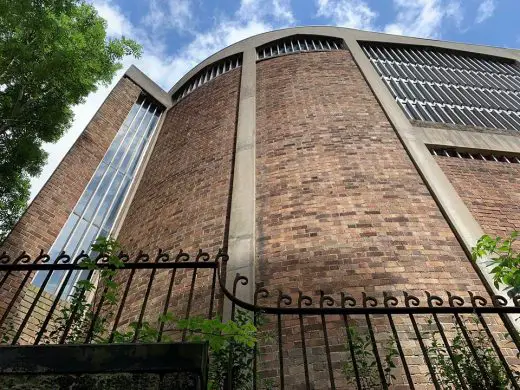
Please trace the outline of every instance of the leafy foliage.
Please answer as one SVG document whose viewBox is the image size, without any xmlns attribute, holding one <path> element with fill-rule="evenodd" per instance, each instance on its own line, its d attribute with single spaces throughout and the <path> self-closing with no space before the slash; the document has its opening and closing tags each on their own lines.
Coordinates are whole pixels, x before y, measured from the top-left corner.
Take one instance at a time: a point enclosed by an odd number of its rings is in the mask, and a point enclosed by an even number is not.
<svg viewBox="0 0 520 390">
<path fill-rule="evenodd" d="M 10 178 L 14 179 L 9 184 L 9 188 L 5 185 L 0 184 L 0 242 L 2 242 L 23 212 L 30 197 L 30 184 L 28 176 L 23 174 L 14 175 Z M 0 172 L 0 178 L 3 176 Z"/>
<path fill-rule="evenodd" d="M 520 289 L 520 252 L 515 252 L 514 245 L 518 238 L 520 232 L 514 231 L 505 239 L 498 237 L 493 238 L 489 235 L 485 235 L 480 238 L 472 251 L 473 260 L 489 256 L 494 266 L 491 272 L 493 276 L 495 288 L 499 288 L 499 284 L 502 283 L 514 289 Z"/>
<path fill-rule="evenodd" d="M 355 362 L 350 353 L 350 345 L 347 344 L 348 358 L 343 368 L 343 371 L 347 378 L 348 383 L 356 384 L 356 376 L 355 369 L 357 368 L 362 389 L 367 390 L 381 387 L 381 379 L 378 371 L 377 364 L 372 345 L 372 341 L 368 333 L 361 333 L 356 326 L 351 326 L 347 328 L 349 337 L 352 343 L 352 347 L 355 358 Z M 395 341 L 392 337 L 386 344 L 384 348 L 386 353 L 382 363 L 386 382 L 389 383 L 395 378 L 394 371 L 396 368 L 395 359 L 398 355 Z"/>
<path fill-rule="evenodd" d="M 57 343 L 61 341 L 62 335 L 66 333 L 63 343 L 81 343 L 86 341 L 90 329 L 92 329 L 92 341 L 102 343 L 107 341 L 107 326 L 114 314 L 114 309 L 118 302 L 118 285 L 114 280 L 118 268 L 122 267 L 123 263 L 118 256 L 120 249 L 120 244 L 112 238 L 98 237 L 92 247 L 93 253 L 103 254 L 110 268 L 99 268 L 94 260 L 86 260 L 79 264 L 87 270 L 99 272 L 99 284 L 104 287 L 103 303 L 99 310 L 100 315 L 96 315 L 93 304 L 89 300 L 89 294 L 95 291 L 96 287 L 90 279 L 80 280 L 74 287 L 68 303 L 63 304 L 59 311 L 58 317 L 53 321 L 51 331 L 43 338 L 44 344 Z"/>
<path fill-rule="evenodd" d="M 438 337 L 439 331 L 431 332 L 431 344 L 428 348 L 428 353 L 437 378 L 443 390 L 452 390 L 463 388 L 457 373 L 457 368 L 466 387 L 470 390 L 478 390 L 486 388 L 497 389 L 510 389 L 506 373 L 490 343 L 484 330 L 480 327 L 477 316 L 462 321 L 478 359 L 479 365 L 458 325 L 454 326 L 455 335 L 450 344 L 453 357 L 453 362 L 445 345 Z M 484 371 L 480 369 L 479 364 L 483 367 Z M 428 323 L 432 324 L 431 317 Z M 475 326 L 470 326 L 472 322 Z"/>
<path fill-rule="evenodd" d="M 208 319 L 197 316 L 185 319 L 177 319 L 169 312 L 160 316 L 154 322 L 144 321 L 130 323 L 126 329 L 115 330 L 112 342 L 117 343 L 142 342 L 140 343 L 169 342 L 173 339 L 167 335 L 159 333 L 159 324 L 169 324 L 168 331 L 185 333 L 187 341 L 198 342 L 207 342 L 209 346 L 210 356 L 208 389 L 222 389 L 227 376 L 231 370 L 234 389 L 238 390 L 252 388 L 254 347 L 257 341 L 257 328 L 251 315 L 238 309 L 234 320 L 224 322 L 219 318 Z M 112 238 L 99 237 L 92 246 L 93 255 L 100 254 L 111 267 L 100 268 L 95 260 L 82 261 L 81 266 L 85 269 L 99 274 L 99 285 L 103 290 L 103 303 L 101 308 L 96 308 L 87 297 L 97 289 L 90 280 L 80 280 L 75 287 L 68 303 L 61 308 L 58 317 L 53 322 L 52 330 L 43 338 L 43 343 L 83 343 L 87 341 L 98 343 L 107 343 L 111 337 L 108 327 L 114 315 L 114 310 L 118 302 L 119 285 L 116 281 L 117 270 L 125 265 L 118 256 L 120 244 Z M 257 324 L 263 324 L 263 317 L 257 316 Z M 92 338 L 87 340 L 89 331 L 92 331 Z M 62 340 L 65 331 L 67 336 Z M 99 315 L 94 314 L 99 310 Z"/>
<path fill-rule="evenodd" d="M 222 389 L 228 374 L 231 370 L 234 389 L 240 390 L 252 388 L 254 347 L 257 340 L 257 328 L 254 324 L 252 317 L 248 313 L 238 310 L 233 321 L 224 322 L 219 318 L 208 319 L 198 316 L 185 319 L 175 319 L 171 312 L 160 316 L 156 324 L 164 323 L 172 326 L 166 330 L 186 333 L 186 341 L 197 342 L 208 342 L 210 355 L 208 389 Z M 126 331 L 119 331 L 115 332 L 114 342 L 121 343 L 133 342 L 134 338 L 139 342 L 156 342 L 159 338 L 158 327 L 154 326 L 147 321 L 140 323 L 132 322 Z M 170 337 L 162 335 L 161 341 L 171 341 Z"/>
<path fill-rule="evenodd" d="M 209 320 L 197 317 L 177 321 L 177 328 L 188 330 L 188 341 L 205 341 L 209 343 L 210 353 L 209 380 L 208 389 L 222 389 L 227 375 L 230 370 L 233 384 L 235 389 L 247 389 L 252 387 L 254 347 L 257 340 L 256 336 L 257 330 L 253 322 L 252 316 L 244 311 L 237 310 L 234 321 L 223 322 L 218 318 Z"/>
<path fill-rule="evenodd" d="M 135 42 L 125 38 L 118 39 L 106 38 L 106 21 L 100 17 L 92 5 L 83 0 L 19 0 L 0 2 L 0 219 L 0 229 L 4 232 L 10 228 L 23 209 L 16 201 L 25 205 L 28 197 L 26 189 L 28 177 L 38 174 L 46 159 L 46 154 L 42 148 L 43 142 L 56 142 L 70 125 L 73 117 L 72 106 L 82 103 L 87 95 L 96 90 L 98 83 L 107 85 L 121 66 L 120 62 L 125 55 L 141 56 L 141 47 Z"/>
</svg>

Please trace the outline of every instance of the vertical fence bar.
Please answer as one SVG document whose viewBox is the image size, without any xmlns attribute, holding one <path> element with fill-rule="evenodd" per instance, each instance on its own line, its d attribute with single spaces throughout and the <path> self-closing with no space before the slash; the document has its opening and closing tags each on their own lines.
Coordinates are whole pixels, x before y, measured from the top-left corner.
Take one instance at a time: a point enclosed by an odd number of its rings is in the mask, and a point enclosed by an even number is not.
<svg viewBox="0 0 520 390">
<path fill-rule="evenodd" d="M 467 389 L 467 386 L 461 373 L 460 368 L 456 359 L 455 358 L 452 350 L 448 340 L 444 332 L 444 328 L 440 322 L 437 313 L 431 313 L 442 340 L 452 363 L 458 379 L 461 386 L 465 389 Z M 434 296 L 430 296 L 428 293 L 428 303 L 430 307 L 434 307 L 433 306 L 432 302 L 436 302 L 440 306 L 443 302 L 441 298 Z"/>
<path fill-rule="evenodd" d="M 378 371 L 383 389 L 387 390 L 388 387 L 381 362 L 381 359 L 378 351 L 377 344 L 373 330 L 372 323 L 371 324 L 370 314 L 365 314 L 365 318 L 368 328 L 370 339 L 371 339 L 372 347 Z M 373 307 L 377 305 L 377 301 L 373 298 L 369 297 L 363 291 L 363 307 L 367 308 L 366 307 L 369 302 Z"/>
<path fill-rule="evenodd" d="M 20 295 L 28 280 L 32 273 L 32 270 L 28 270 L 21 283 L 14 295 L 2 317 L 0 320 L 0 329 L 2 328 L 7 318 L 10 313 L 12 308 Z"/>
<path fill-rule="evenodd" d="M 356 383 L 358 390 L 362 390 L 360 376 L 355 354 L 352 338 L 351 332 L 351 328 L 349 322 L 347 314 L 342 315 L 345 327 L 349 348 L 355 375 Z M 354 298 L 347 296 L 342 291 L 341 296 L 341 307 L 346 309 L 346 303 L 349 302 L 349 305 L 353 307 L 356 305 L 356 301 Z"/>
<path fill-rule="evenodd" d="M 308 364 L 306 346 L 304 325 L 303 316 L 300 312 L 299 316 L 300 334 L 301 334 L 302 350 L 304 366 L 305 384 L 307 390 L 311 389 L 310 385 Z M 312 303 L 312 299 L 304 294 L 299 290 L 298 301 L 298 308 L 302 309 L 302 303 L 309 307 Z"/>
<path fill-rule="evenodd" d="M 210 303 L 209 308 L 208 319 L 212 319 L 213 317 L 213 309 L 215 296 L 216 284 L 216 279 L 217 273 L 216 262 L 215 264 L 215 268 L 213 268 L 212 282 L 211 286 L 211 290 Z"/>
<path fill-rule="evenodd" d="M 138 340 L 146 308 L 148 302 L 149 296 L 157 268 L 153 268 L 150 275 L 147 287 L 141 308 L 138 321 L 135 330 L 134 336 L 132 342 L 136 342 Z M 162 252 L 160 249 L 155 262 L 157 263 L 162 256 Z M 147 261 L 148 257 L 147 255 L 145 260 L 142 261 Z"/>
<path fill-rule="evenodd" d="M 458 363 L 455 358 L 453 352 L 445 334 L 444 329 L 438 318 L 437 314 L 432 314 L 433 318 L 445 347 L 447 352 L 454 367 L 456 374 L 461 386 L 465 389 L 467 389 L 467 386 L 461 373 Z"/>
<path fill-rule="evenodd" d="M 225 386 L 228 390 L 232 390 L 233 384 L 233 373 L 234 363 L 233 358 L 234 348 L 232 343 L 229 350 L 228 363 L 228 371 L 226 379 L 226 386 Z M 248 281 L 248 278 L 237 273 L 234 280 L 232 292 L 233 296 L 236 297 L 236 292 L 238 283 L 241 282 L 242 285 L 247 285 Z M 236 302 L 232 301 L 231 308 L 231 321 L 235 321 L 235 303 Z"/>
<path fill-rule="evenodd" d="M 482 314 L 478 309 L 480 304 L 482 306 L 487 306 L 487 299 L 481 296 L 473 294 L 472 292 L 469 292 L 471 303 L 475 310 L 475 313 L 479 322 L 484 328 L 485 332 L 489 339 L 501 363 L 504 368 L 509 379 L 514 388 L 520 390 L 520 387 L 508 363 L 503 354 L 501 349 L 496 341 L 487 324 Z M 515 306 L 518 306 L 518 299 L 514 300 Z"/>
<path fill-rule="evenodd" d="M 57 306 L 61 300 L 61 298 L 69 280 L 75 270 L 71 268 L 67 273 L 63 282 L 61 285 L 49 310 L 44 321 L 41 326 L 36 338 L 35 337 L 34 345 L 38 345 L 45 332 L 47 327 Z M 89 259 L 89 256 L 82 250 L 79 255 L 74 260 L 73 264 L 78 264 L 84 259 Z M 64 253 L 62 251 L 62 256 Z"/>
<path fill-rule="evenodd" d="M 258 342 L 256 339 L 254 344 L 253 351 L 253 381 L 252 386 L 253 390 L 257 390 L 257 360 L 258 346 Z M 253 314 L 253 324 L 255 328 L 258 332 L 258 325 L 257 316 L 258 312 L 254 311 Z M 255 300 L 254 304 L 256 307 L 256 293 L 255 296 Z"/>
<path fill-rule="evenodd" d="M 410 313 L 409 316 L 413 328 L 420 346 L 423 357 L 427 366 L 434 385 L 436 390 L 441 390 L 439 383 L 436 376 L 435 371 L 430 360 L 427 349 L 415 319 L 414 314 Z M 417 306 L 421 303 L 418 298 L 405 292 L 404 291 L 405 305 L 406 307 Z"/>
<path fill-rule="evenodd" d="M 103 291 L 101 295 L 99 303 L 98 303 L 93 317 L 90 323 L 90 325 L 85 338 L 85 343 L 87 344 L 91 342 L 93 338 L 96 324 L 99 317 L 101 311 L 103 307 L 107 292 L 108 292 L 108 286 L 104 286 Z M 109 283 L 112 282 L 113 278 L 111 275 L 108 280 L 109 280 Z"/>
<path fill-rule="evenodd" d="M 172 271 L 169 283 L 164 306 L 163 309 L 163 316 L 167 315 L 169 303 L 170 301 L 176 274 L 176 268 L 173 268 Z M 164 325 L 165 325 L 163 321 L 161 321 L 159 327 L 157 342 L 161 342 L 163 333 L 164 331 Z M 179 258 L 179 254 L 175 261 L 176 262 L 178 262 Z"/>
<path fill-rule="evenodd" d="M 79 294 L 77 302 L 73 306 L 70 317 L 67 321 L 63 332 L 61 338 L 60 336 L 59 344 L 64 344 L 67 340 L 68 335 L 71 328 L 74 322 L 80 306 L 80 304 L 84 297 L 86 292 L 85 289 L 82 289 Z M 90 280 L 94 271 L 90 269 L 87 275 L 87 279 Z M 96 263 L 102 257 L 98 256 Z"/>
<path fill-rule="evenodd" d="M 126 283 L 122 298 L 120 303 L 118 309 L 110 334 L 108 341 L 110 343 L 114 342 L 115 333 L 119 324 L 120 319 L 123 311 L 131 284 L 136 270 L 132 267 L 130 274 Z"/>
<path fill-rule="evenodd" d="M 482 363 L 474 347 L 471 339 L 467 332 L 466 326 L 465 325 L 458 314 L 454 314 L 455 319 L 460 329 L 474 359 L 479 369 L 482 373 L 485 381 L 488 387 L 491 388 L 491 385 L 489 375 Z"/>
<path fill-rule="evenodd" d="M 280 377 L 280 388 L 285 389 L 284 365 L 283 352 L 283 348 L 282 325 L 282 319 L 281 314 L 278 313 L 277 316 L 278 344 L 278 350 Z M 282 302 L 287 305 L 291 305 L 292 301 L 291 297 L 282 293 L 279 289 L 278 294 L 277 308 L 280 308 Z"/>
<path fill-rule="evenodd" d="M 25 327 L 31 316 L 40 298 L 43 293 L 46 286 L 52 275 L 53 271 L 47 272 L 44 280 L 32 302 L 27 312 L 18 328 L 18 330 L 13 338 L 11 344 L 15 346 L 21 336 Z M 53 264 L 58 264 L 59 261 L 62 260 L 66 262 L 70 261 L 70 257 L 66 255 L 62 251 L 62 254 L 56 258 Z M 52 315 L 52 311 L 49 311 L 49 314 Z M 69 275 L 73 271 L 69 271 Z M 59 299 L 59 296 L 56 298 Z"/>
<path fill-rule="evenodd" d="M 1 280 L 0 281 L 0 290 L 1 290 L 4 284 L 7 280 L 8 278 L 11 274 L 11 270 L 6 270 L 8 271 L 2 271 L 5 272 Z"/>
<path fill-rule="evenodd" d="M 391 313 L 390 312 L 387 316 L 398 351 L 404 369 L 408 384 L 411 389 L 415 389 L 413 382 L 405 356 L 402 347 L 395 324 Z M 398 302 L 397 298 L 390 296 L 384 291 L 384 303 L 385 307 L 397 306 Z"/>
<path fill-rule="evenodd" d="M 257 310 L 258 304 L 258 297 L 266 298 L 270 295 L 267 289 L 263 288 L 261 283 L 257 283 L 254 295 L 254 305 L 255 309 L 254 314 L 254 325 L 258 332 L 258 326 L 262 326 L 260 325 L 259 320 L 263 314 L 262 312 Z M 257 379 L 258 356 L 258 337 L 254 344 L 253 355 L 253 390 L 257 390 L 257 384 L 258 378 Z"/>
<path fill-rule="evenodd" d="M 186 310 L 185 319 L 187 320 L 189 317 L 191 309 L 191 306 L 193 298 L 194 290 L 198 268 L 196 266 L 193 270 L 192 278 L 190 287 L 190 291 Z M 196 265 L 201 259 L 204 261 L 208 261 L 210 256 L 206 253 L 202 252 L 200 249 L 196 257 L 195 261 Z M 186 328 L 183 332 L 182 336 L 182 340 L 184 343 L 186 336 L 186 332 L 187 332 Z"/>
<path fill-rule="evenodd" d="M 324 337 L 326 354 L 328 368 L 329 374 L 329 378 L 331 389 L 335 389 L 335 383 L 332 366 L 330 347 L 328 337 L 325 315 L 322 312 L 321 316 L 322 328 Z M 324 291 L 320 291 L 320 308 L 323 309 L 325 303 L 330 307 L 334 306 L 334 301 L 332 297 L 324 295 Z"/>
</svg>

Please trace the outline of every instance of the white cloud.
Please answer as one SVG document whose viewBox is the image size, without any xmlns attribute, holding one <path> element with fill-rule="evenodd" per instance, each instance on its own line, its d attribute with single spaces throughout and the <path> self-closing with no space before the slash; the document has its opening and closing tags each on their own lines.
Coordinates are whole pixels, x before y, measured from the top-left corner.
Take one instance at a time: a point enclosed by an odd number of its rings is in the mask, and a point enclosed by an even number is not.
<svg viewBox="0 0 520 390">
<path fill-rule="evenodd" d="M 117 37 L 123 35 L 134 35 L 134 27 L 121 11 L 120 8 L 115 5 L 111 4 L 109 0 L 103 0 L 99 1 L 94 1 L 95 8 L 97 9 L 99 15 L 107 21 L 107 29 L 106 29 L 108 37 Z"/>
<path fill-rule="evenodd" d="M 334 25 L 345 27 L 368 30 L 375 30 L 373 23 L 377 16 L 377 14 L 364 0 L 318 0 L 317 3 L 318 7 L 317 16 L 325 17 L 330 19 Z"/>
<path fill-rule="evenodd" d="M 197 64 L 215 52 L 236 42 L 251 36 L 293 23 L 294 19 L 288 0 L 269 0 L 268 6 L 259 0 L 243 0 L 239 9 L 232 17 L 223 17 L 210 30 L 200 33 L 195 33 L 193 40 L 183 47 L 179 47 L 175 55 L 167 52 L 167 44 L 149 29 L 132 24 L 119 7 L 109 0 L 94 0 L 94 4 L 101 16 L 107 20 L 107 32 L 110 37 L 124 36 L 138 40 L 143 46 L 143 56 L 139 59 L 127 58 L 123 59 L 123 67 L 114 78 L 110 86 L 106 87 L 101 86 L 96 92 L 89 95 L 84 103 L 74 107 L 74 121 L 72 126 L 64 136 L 57 143 L 44 145 L 44 149 L 49 153 L 48 161 L 41 174 L 31 181 L 31 200 L 35 196 L 47 180 L 103 102 L 109 92 L 131 64 L 136 66 L 164 89 L 168 90 L 188 71 Z M 266 7 L 261 12 L 261 3 Z M 255 10 L 259 12 L 250 14 Z"/>
<path fill-rule="evenodd" d="M 452 20 L 455 24 L 460 25 L 463 17 L 459 1 L 455 0 L 394 0 L 394 7 L 397 11 L 395 21 L 385 26 L 384 31 L 392 34 L 431 38 L 439 38 L 441 34 L 441 25 L 448 20 Z"/>
<path fill-rule="evenodd" d="M 480 4 L 477 10 L 476 23 L 480 23 L 490 18 L 493 14 L 495 10 L 496 5 L 494 0 L 483 0 Z"/>
<path fill-rule="evenodd" d="M 290 4 L 290 0 L 242 0 L 241 3 L 240 8 L 237 13 L 238 17 L 244 20 L 258 19 L 262 19 L 269 16 L 278 21 L 293 24 L 295 20 Z"/>
<path fill-rule="evenodd" d="M 162 29 L 166 30 L 172 28 L 180 31 L 192 29 L 190 25 L 193 20 L 192 4 L 191 0 L 150 0 L 148 12 L 143 19 L 143 23 L 155 30 Z"/>
</svg>

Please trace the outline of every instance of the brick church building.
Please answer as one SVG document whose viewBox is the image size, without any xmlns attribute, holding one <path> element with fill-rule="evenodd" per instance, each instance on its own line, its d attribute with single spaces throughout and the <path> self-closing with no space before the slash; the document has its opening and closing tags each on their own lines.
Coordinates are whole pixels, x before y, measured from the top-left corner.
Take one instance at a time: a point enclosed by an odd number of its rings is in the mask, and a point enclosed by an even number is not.
<svg viewBox="0 0 520 390">
<path fill-rule="evenodd" d="M 273 290 L 280 288 L 325 293 L 342 290 L 380 295 L 383 291 L 414 291 L 495 292 L 487 266 L 470 261 L 470 250 L 484 233 L 504 235 L 520 227 L 520 50 L 420 39 L 332 27 L 303 27 L 275 31 L 248 38 L 217 52 L 190 71 L 168 91 L 164 91 L 135 66 L 128 69 L 0 248 L 15 255 L 23 250 L 35 257 L 42 248 L 53 257 L 64 251 L 72 255 L 88 249 L 97 236 L 114 236 L 128 252 L 164 250 L 194 253 L 200 248 L 212 254 L 222 247 L 229 255 L 226 273 L 247 275 L 250 287 L 239 290 L 240 299 L 253 302 L 255 281 Z M 65 272 L 55 272 L 46 285 L 46 293 L 53 295 L 64 285 Z M 79 271 L 66 281 L 65 294 L 86 274 Z M 36 272 L 30 283 L 39 287 L 46 273 Z M 136 280 L 135 291 L 145 287 L 146 281 Z"/>
</svg>

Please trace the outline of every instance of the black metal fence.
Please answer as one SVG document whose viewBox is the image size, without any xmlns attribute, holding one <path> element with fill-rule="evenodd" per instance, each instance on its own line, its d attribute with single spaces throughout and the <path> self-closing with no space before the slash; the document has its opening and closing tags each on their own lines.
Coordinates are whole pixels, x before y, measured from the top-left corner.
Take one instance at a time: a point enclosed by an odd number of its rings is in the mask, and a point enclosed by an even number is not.
<svg viewBox="0 0 520 390">
<path fill-rule="evenodd" d="M 63 254 L 53 261 L 43 253 L 34 260 L 24 253 L 16 258 L 0 255 L 0 335 L 3 343 L 11 345 L 129 343 L 210 341 L 210 382 L 214 387 L 283 389 L 292 388 L 318 389 L 427 388 L 443 389 L 510 388 L 518 389 L 519 342 L 513 316 L 520 315 L 520 299 L 467 293 L 463 296 L 447 292 L 442 294 L 418 293 L 382 294 L 379 298 L 362 293 L 356 297 L 345 293 L 308 295 L 296 290 L 292 293 L 272 292 L 258 284 L 253 302 L 244 302 L 237 298 L 240 288 L 247 288 L 248 279 L 237 274 L 230 292 L 225 286 L 225 267 L 227 255 L 220 253 L 212 257 L 201 251 L 192 257 L 182 251 L 174 255 L 160 251 L 154 257 L 141 253 L 131 258 L 121 252 L 118 257 L 122 263 L 116 268 L 103 254 L 96 258 L 94 267 L 85 268 L 82 264 L 88 257 L 83 253 L 73 259 Z M 95 282 L 95 289 L 80 283 L 71 295 L 65 296 L 66 284 L 78 271 L 86 271 L 87 280 Z M 60 288 L 51 294 L 45 290 L 53 272 L 67 273 Z M 230 305 L 232 327 L 218 328 L 224 305 Z M 36 272 L 46 272 L 43 282 L 36 286 L 31 282 Z M 103 270 L 115 271 L 101 277 Z"/>
</svg>

